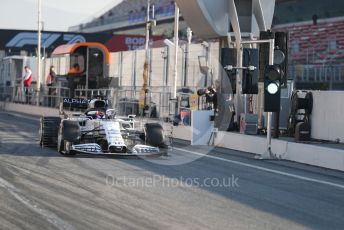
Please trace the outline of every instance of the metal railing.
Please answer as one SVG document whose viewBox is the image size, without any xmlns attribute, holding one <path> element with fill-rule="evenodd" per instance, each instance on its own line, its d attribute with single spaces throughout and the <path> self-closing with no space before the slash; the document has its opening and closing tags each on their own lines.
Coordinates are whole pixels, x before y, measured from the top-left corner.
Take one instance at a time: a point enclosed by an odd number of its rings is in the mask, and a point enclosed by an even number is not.
<svg viewBox="0 0 344 230">
<path fill-rule="evenodd" d="M 140 90 L 125 89 L 121 89 L 116 91 L 113 99 L 114 105 L 118 110 L 121 115 L 127 115 L 131 113 L 142 116 L 154 118 L 163 117 L 168 117 L 169 113 L 169 101 L 171 97 L 170 91 L 165 91 L 161 90 L 157 91 L 150 90 L 145 93 Z"/>
<path fill-rule="evenodd" d="M 62 103 L 63 102 L 63 98 L 67 98 L 70 97 L 70 89 L 65 87 L 46 87 L 41 91 L 40 98 L 40 105 L 47 107 L 58 108 L 61 102 Z"/>
<path fill-rule="evenodd" d="M 32 104 L 36 104 L 37 96 L 37 92 L 35 87 L 33 86 L 25 88 L 22 86 L 19 85 L 15 86 L 4 86 L 0 87 L 0 100 L 2 101 L 20 103 Z"/>
<path fill-rule="evenodd" d="M 109 99 L 113 98 L 114 93 L 115 89 L 105 88 L 103 89 L 76 89 L 74 92 L 74 97 L 79 98 L 89 99 L 94 98 L 100 96 L 101 96 L 105 97 Z"/>
<path fill-rule="evenodd" d="M 171 94 L 168 87 L 154 87 L 143 94 L 141 90 L 136 90 L 131 87 L 127 87 L 119 89 L 117 88 L 93 89 L 76 89 L 74 92 L 74 97 L 79 98 L 92 99 L 100 96 L 108 99 L 110 103 L 109 107 L 117 109 L 120 115 L 134 114 L 153 118 L 164 117 L 168 117 L 169 113 L 169 102 L 171 98 Z M 37 105 L 37 98 L 39 98 L 39 106 L 58 108 L 61 102 L 63 102 L 63 98 L 70 97 L 70 92 L 69 88 L 63 87 L 42 87 L 39 96 L 35 86 L 30 87 L 26 90 L 23 86 L 17 86 L 12 87 L 4 86 L 0 86 L 0 101 Z"/>
<path fill-rule="evenodd" d="M 125 115 L 134 114 L 139 116 L 143 116 L 155 118 L 160 117 L 167 117 L 169 113 L 169 102 L 171 95 L 169 87 L 152 87 L 145 93 L 138 89 L 134 89 L 133 87 L 123 87 L 121 88 L 90 89 L 76 89 L 74 92 L 74 97 L 79 98 L 91 99 L 100 96 L 108 99 L 110 103 L 109 107 L 117 109 L 119 115 Z"/>
<path fill-rule="evenodd" d="M 342 65 L 290 65 L 289 68 L 289 73 L 292 78 L 296 81 L 307 82 L 327 82 L 332 81 L 336 83 L 340 82 L 344 82 L 344 66 Z"/>
<path fill-rule="evenodd" d="M 39 99 L 39 105 L 46 107 L 58 108 L 59 104 L 64 100 L 62 99 L 70 96 L 70 92 L 69 88 L 63 87 L 42 87 L 39 93 L 34 85 L 30 87 L 26 88 L 20 85 L 14 86 L 0 86 L 0 101 L 28 104 L 37 105 L 37 99 Z"/>
</svg>

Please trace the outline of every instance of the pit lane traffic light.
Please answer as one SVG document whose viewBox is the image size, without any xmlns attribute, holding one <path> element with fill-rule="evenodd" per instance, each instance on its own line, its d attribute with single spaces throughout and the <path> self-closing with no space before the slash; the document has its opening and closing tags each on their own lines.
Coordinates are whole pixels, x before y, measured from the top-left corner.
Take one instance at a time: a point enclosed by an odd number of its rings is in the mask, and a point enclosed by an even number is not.
<svg viewBox="0 0 344 230">
<path fill-rule="evenodd" d="M 274 32 L 275 45 L 274 52 L 274 65 L 278 65 L 281 71 L 281 85 L 282 89 L 287 87 L 288 76 L 288 43 L 289 37 L 287 32 Z"/>
<path fill-rule="evenodd" d="M 259 72 L 258 68 L 249 69 L 251 68 L 248 67 L 258 67 L 259 63 L 259 54 L 258 49 L 247 48 L 243 48 L 243 66 L 247 68 L 243 68 L 242 83 L 242 93 L 245 94 L 258 94 L 258 84 Z"/>
<path fill-rule="evenodd" d="M 267 31 L 260 31 L 260 40 L 273 39 L 275 43 L 274 50 L 274 59 L 273 64 L 279 66 L 281 73 L 281 88 L 287 88 L 288 72 L 288 44 L 289 36 L 287 32 L 273 32 L 269 30 Z M 259 69 L 263 71 L 268 64 L 269 62 L 269 52 L 270 52 L 268 43 L 260 43 L 259 46 Z M 259 75 L 259 82 L 263 82 L 265 77 L 265 72 L 260 70 Z"/>
<path fill-rule="evenodd" d="M 269 65 L 265 67 L 264 76 L 264 111 L 267 112 L 279 112 L 280 110 L 280 106 L 281 84 L 281 76 L 283 71 L 279 65 Z"/>
</svg>

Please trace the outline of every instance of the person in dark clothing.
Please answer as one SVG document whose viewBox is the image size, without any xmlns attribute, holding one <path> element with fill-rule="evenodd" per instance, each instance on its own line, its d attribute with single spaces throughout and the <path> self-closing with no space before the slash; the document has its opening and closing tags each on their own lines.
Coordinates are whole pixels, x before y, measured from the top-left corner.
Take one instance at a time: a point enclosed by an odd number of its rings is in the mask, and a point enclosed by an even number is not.
<svg viewBox="0 0 344 230">
<path fill-rule="evenodd" d="M 54 107 L 55 105 L 55 100 L 54 95 L 56 95 L 56 88 L 54 88 L 55 85 L 56 75 L 53 64 L 52 66 L 51 64 L 50 68 L 49 73 L 46 80 L 46 84 L 48 87 L 48 106 L 51 107 L 51 106 Z"/>
<path fill-rule="evenodd" d="M 317 25 L 318 16 L 315 14 L 312 16 L 313 24 L 313 25 Z"/>
</svg>

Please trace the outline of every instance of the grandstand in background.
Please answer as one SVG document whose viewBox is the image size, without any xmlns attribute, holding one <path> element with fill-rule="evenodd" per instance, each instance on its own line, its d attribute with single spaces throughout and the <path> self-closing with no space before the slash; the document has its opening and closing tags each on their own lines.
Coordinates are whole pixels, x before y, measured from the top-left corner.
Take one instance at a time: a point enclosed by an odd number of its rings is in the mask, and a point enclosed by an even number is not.
<svg viewBox="0 0 344 230">
<path fill-rule="evenodd" d="M 339 17 L 337 18 L 333 18 L 317 20 L 317 22 L 309 21 L 285 24 L 277 25 L 274 26 L 274 30 L 279 31 L 289 31 L 289 77 L 295 80 L 297 88 L 324 89 L 344 89 L 344 17 Z"/>
<path fill-rule="evenodd" d="M 298 88 L 329 89 L 344 89 L 344 1 L 340 0 L 277 0 L 273 22 L 273 30 L 284 31 L 289 31 L 289 74 L 290 78 L 294 79 Z M 122 2 L 99 17 L 87 23 L 78 25 L 70 28 L 71 31 L 78 32 L 136 34 L 145 34 L 145 17 L 147 0 L 123 0 Z M 151 4 L 155 5 L 155 13 L 157 24 L 153 33 L 156 35 L 161 35 L 168 38 L 173 36 L 174 6 L 174 1 L 168 0 L 151 0 Z M 182 37 L 186 34 L 185 30 L 187 26 L 181 17 L 180 33 Z"/>
<path fill-rule="evenodd" d="M 344 1 L 340 0 L 276 0 L 276 4 L 273 23 L 275 25 L 313 20 L 313 18 L 324 19 L 344 16 Z"/>
<path fill-rule="evenodd" d="M 123 1 L 97 18 L 96 18 L 89 22 L 71 27 L 69 31 L 78 32 L 106 32 L 111 33 L 115 32 L 140 33 L 142 34 L 146 32 L 142 26 L 145 23 L 147 0 L 123 0 Z M 285 24 L 295 22 L 309 21 L 315 19 L 323 19 L 344 16 L 344 1 L 336 0 L 276 0 L 275 17 L 274 15 L 273 25 Z M 169 24 L 173 23 L 174 13 L 174 0 L 151 0 L 151 4 L 155 6 L 155 15 L 158 22 L 158 27 L 162 24 L 166 31 L 157 28 L 156 34 L 161 35 L 161 33 L 165 32 L 171 27 Z"/>
</svg>

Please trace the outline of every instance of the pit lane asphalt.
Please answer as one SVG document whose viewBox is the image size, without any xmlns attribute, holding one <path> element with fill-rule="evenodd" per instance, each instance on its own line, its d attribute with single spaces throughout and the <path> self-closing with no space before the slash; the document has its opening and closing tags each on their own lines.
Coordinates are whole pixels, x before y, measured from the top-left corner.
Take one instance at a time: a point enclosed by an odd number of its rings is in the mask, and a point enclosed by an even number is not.
<svg viewBox="0 0 344 230">
<path fill-rule="evenodd" d="M 344 229 L 344 187 L 344 173 L 282 161 L 257 161 L 250 155 L 222 149 L 212 149 L 210 153 L 213 158 L 203 157 L 182 165 L 164 165 L 141 159 L 122 159 L 89 156 L 66 157 L 60 156 L 55 150 L 38 147 L 38 118 L 25 115 L 0 112 L 0 229 L 162 229 Z M 176 147 L 189 150 L 177 153 L 188 157 L 192 151 L 202 152 L 202 148 L 187 147 L 181 142 Z M 173 160 L 173 155 L 160 160 L 166 162 Z M 300 176 L 302 178 L 292 177 L 283 174 Z"/>
</svg>

